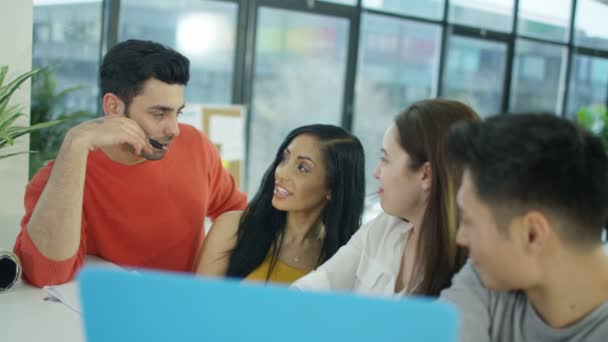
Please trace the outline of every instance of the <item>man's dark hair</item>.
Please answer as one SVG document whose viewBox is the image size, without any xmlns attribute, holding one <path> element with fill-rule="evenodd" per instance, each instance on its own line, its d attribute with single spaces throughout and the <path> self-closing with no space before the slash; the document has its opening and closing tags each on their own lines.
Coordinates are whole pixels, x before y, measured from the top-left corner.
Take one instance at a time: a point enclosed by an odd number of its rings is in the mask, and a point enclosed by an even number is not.
<svg viewBox="0 0 608 342">
<path fill-rule="evenodd" d="M 174 50 L 152 41 L 136 40 L 128 40 L 113 46 L 104 57 L 100 69 L 100 86 L 102 96 L 108 93 L 113 93 L 119 97 L 128 108 L 133 98 L 142 92 L 144 82 L 151 78 L 155 78 L 165 83 L 187 85 L 189 78 L 189 59 Z"/>
<path fill-rule="evenodd" d="M 532 114 L 499 115 L 478 123 L 468 123 L 456 126 L 451 132 L 449 142 L 452 156 L 471 172 L 478 196 L 491 207 L 495 214 L 510 212 L 511 217 L 517 212 L 533 209 L 543 211 L 558 221 L 558 233 L 563 240 L 581 245 L 601 243 L 602 230 L 608 216 L 608 159 L 600 140 L 582 128 L 567 120 L 551 114 Z M 498 222 L 499 227 L 503 228 L 509 222 Z"/>
</svg>

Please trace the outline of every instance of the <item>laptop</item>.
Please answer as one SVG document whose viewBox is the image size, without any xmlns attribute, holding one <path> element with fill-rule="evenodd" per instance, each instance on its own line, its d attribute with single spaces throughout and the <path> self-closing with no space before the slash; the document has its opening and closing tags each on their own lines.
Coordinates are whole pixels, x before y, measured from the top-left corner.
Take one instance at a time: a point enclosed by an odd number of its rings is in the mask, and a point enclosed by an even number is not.
<svg viewBox="0 0 608 342">
<path fill-rule="evenodd" d="M 132 342 L 136 341 L 153 342 L 186 341 L 258 341 L 269 342 L 280 341 L 299 342 L 344 341 L 354 342 L 363 341 L 457 341 L 459 318 L 456 309 L 449 304 L 421 298 L 394 299 L 375 298 L 344 293 L 317 293 L 303 292 L 285 287 L 197 277 L 190 275 L 144 271 L 132 272 L 103 268 L 85 267 L 78 277 L 79 281 L 85 337 L 87 342 Z"/>
</svg>

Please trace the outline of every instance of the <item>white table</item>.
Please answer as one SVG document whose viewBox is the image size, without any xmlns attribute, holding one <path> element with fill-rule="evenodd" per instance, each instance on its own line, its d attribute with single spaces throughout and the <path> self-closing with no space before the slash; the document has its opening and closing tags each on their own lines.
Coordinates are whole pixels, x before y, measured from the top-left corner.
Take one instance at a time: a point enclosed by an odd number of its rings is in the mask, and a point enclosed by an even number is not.
<svg viewBox="0 0 608 342">
<path fill-rule="evenodd" d="M 84 338 L 80 314 L 74 311 L 63 303 L 44 299 L 50 296 L 46 291 L 28 284 L 21 280 L 16 286 L 5 292 L 0 292 L 0 341 L 39 342 L 83 342 Z M 120 267 L 94 256 L 86 256 L 84 262 L 86 266 L 94 265 L 120 269 Z"/>
<path fill-rule="evenodd" d="M 62 303 L 43 300 L 49 295 L 39 288 L 28 285 L 22 281 L 14 287 L 8 291 L 0 293 L 0 336 L 2 341 L 45 342 L 80 342 L 84 340 L 81 323 L 81 316 Z"/>
</svg>

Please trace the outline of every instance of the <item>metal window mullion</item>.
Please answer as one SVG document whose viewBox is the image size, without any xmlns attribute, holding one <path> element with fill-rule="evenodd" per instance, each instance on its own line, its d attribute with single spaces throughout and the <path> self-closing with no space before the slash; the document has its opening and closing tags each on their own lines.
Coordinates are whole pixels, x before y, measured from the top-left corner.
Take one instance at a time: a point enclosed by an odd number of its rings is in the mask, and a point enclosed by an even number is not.
<svg viewBox="0 0 608 342">
<path fill-rule="evenodd" d="M 361 10 L 367 13 L 373 14 L 381 16 L 410 21 L 419 22 L 430 24 L 435 24 L 435 25 L 444 23 L 444 19 L 437 20 L 418 16 L 386 11 L 380 9 L 366 8 Z"/>
<path fill-rule="evenodd" d="M 250 161 L 249 158 L 251 149 L 250 147 L 253 99 L 253 84 L 255 61 L 255 42 L 257 30 L 257 17 L 258 13 L 256 0 L 241 0 L 240 5 L 245 7 L 244 10 L 246 14 L 246 36 L 241 43 L 246 45 L 243 48 L 243 64 L 242 68 L 243 74 L 236 77 L 242 77 L 241 102 L 246 106 L 245 139 L 245 163 L 244 167 L 245 173 L 243 188 L 248 190 L 249 180 Z"/>
<path fill-rule="evenodd" d="M 100 49 L 100 61 L 110 48 L 112 48 L 118 42 L 118 38 L 120 14 L 120 6 L 121 0 L 103 0 L 102 7 L 102 33 Z"/>
<path fill-rule="evenodd" d="M 515 0 L 514 5 L 513 14 L 512 31 L 507 43 L 507 56 L 505 68 L 505 72 L 503 82 L 503 93 L 501 107 L 500 109 L 502 114 L 508 113 L 509 109 L 510 102 L 511 96 L 511 86 L 513 75 L 512 75 L 515 56 L 516 41 L 518 25 L 519 11 L 519 4 L 520 0 Z"/>
<path fill-rule="evenodd" d="M 572 75 L 572 69 L 574 66 L 574 55 L 575 51 L 574 42 L 575 21 L 577 9 L 577 0 L 572 0 L 572 7 L 570 21 L 569 33 L 566 67 L 565 83 L 562 102 L 561 115 L 563 117 L 567 116 L 568 105 L 570 89 L 570 82 Z"/>
<path fill-rule="evenodd" d="M 441 24 L 442 31 L 441 32 L 441 36 L 439 56 L 439 60 L 438 73 L 435 81 L 436 82 L 436 96 L 439 97 L 443 96 L 443 79 L 445 71 L 445 65 L 447 62 L 447 48 L 448 34 L 452 35 L 452 26 L 448 24 L 449 6 L 450 0 L 444 0 L 444 7 L 443 18 Z"/>
<path fill-rule="evenodd" d="M 289 10 L 314 14 L 331 16 L 334 17 L 341 17 L 352 18 L 358 10 L 357 7 L 350 5 L 344 5 L 315 1 L 312 2 L 312 6 L 308 5 L 308 1 L 304 0 L 252 0 L 252 2 L 256 2 L 258 7 L 266 7 Z"/>
<path fill-rule="evenodd" d="M 247 50 L 248 28 L 248 6 L 246 0 L 241 0 L 238 3 L 236 42 L 236 48 L 234 62 L 233 87 L 232 102 L 236 104 L 245 104 L 246 100 L 244 91 L 245 87 L 246 62 Z"/>
<path fill-rule="evenodd" d="M 103 0 L 102 4 L 101 23 L 101 32 L 99 54 L 99 66 L 103 60 L 103 58 L 109 49 L 115 45 L 118 41 L 120 6 L 120 0 Z M 103 109 L 101 99 L 101 94 L 99 94 L 97 104 L 97 113 L 103 113 Z M 99 91 L 101 92 L 101 87 L 98 72 L 96 74 Z"/>
<path fill-rule="evenodd" d="M 349 21 L 349 38 L 347 56 L 346 74 L 344 82 L 343 103 L 342 126 L 351 132 L 353 128 L 356 90 L 356 83 L 358 60 L 359 44 L 360 40 L 361 16 L 361 12 L 358 4 L 356 13 Z"/>
</svg>

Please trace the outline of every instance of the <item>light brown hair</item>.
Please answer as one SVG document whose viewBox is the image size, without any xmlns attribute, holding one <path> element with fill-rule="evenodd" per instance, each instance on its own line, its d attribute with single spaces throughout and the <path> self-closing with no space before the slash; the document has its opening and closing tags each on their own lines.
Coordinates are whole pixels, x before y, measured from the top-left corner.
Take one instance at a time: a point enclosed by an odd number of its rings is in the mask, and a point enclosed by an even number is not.
<svg viewBox="0 0 608 342">
<path fill-rule="evenodd" d="M 453 275 L 460 269 L 466 260 L 467 251 L 456 245 L 456 231 L 458 226 L 456 194 L 461 181 L 462 169 L 449 158 L 447 140 L 450 128 L 456 123 L 466 121 L 472 122 L 479 121 L 479 117 L 473 109 L 461 102 L 443 99 L 430 99 L 416 102 L 409 106 L 394 119 L 399 133 L 399 144 L 409 154 L 411 162 L 406 166 L 415 172 L 427 162 L 431 164 L 432 184 L 428 202 L 422 220 L 417 244 L 416 259 L 412 280 L 419 284 L 412 289 L 413 293 L 420 295 L 437 296 L 441 290 L 449 286 Z"/>
</svg>

